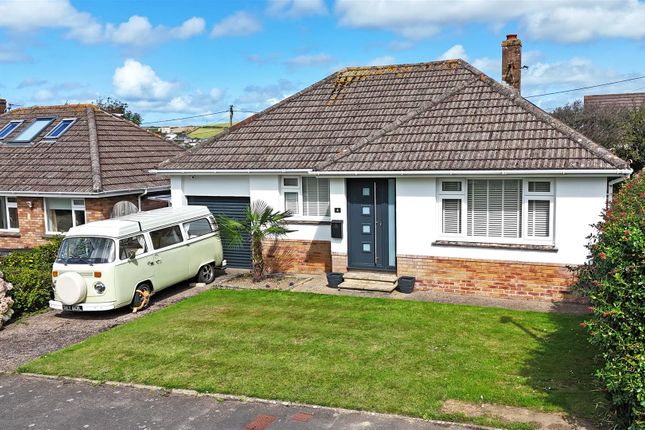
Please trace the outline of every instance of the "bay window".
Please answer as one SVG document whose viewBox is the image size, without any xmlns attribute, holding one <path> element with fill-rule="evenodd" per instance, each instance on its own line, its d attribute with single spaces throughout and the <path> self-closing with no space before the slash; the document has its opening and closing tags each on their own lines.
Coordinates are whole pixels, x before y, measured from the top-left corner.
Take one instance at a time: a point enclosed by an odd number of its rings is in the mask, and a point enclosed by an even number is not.
<svg viewBox="0 0 645 430">
<path fill-rule="evenodd" d="M 85 203 L 83 199 L 45 198 L 45 206 L 47 233 L 64 233 L 73 227 L 80 225 L 85 224 Z"/>
<path fill-rule="evenodd" d="M 281 180 L 281 186 L 284 205 L 284 210 L 289 210 L 292 214 L 307 217 L 314 217 L 318 218 L 330 216 L 330 202 L 329 179 L 312 177 L 283 177 Z"/>
<path fill-rule="evenodd" d="M 0 196 L 0 230 L 13 230 L 17 231 L 19 228 L 18 214 L 16 197 L 4 197 Z"/>
<path fill-rule="evenodd" d="M 439 210 L 441 236 L 453 240 L 461 240 L 516 243 L 522 241 L 553 241 L 553 222 L 554 204 L 553 181 L 549 180 L 493 179 L 472 179 L 466 180 L 446 179 L 439 181 L 437 193 Z"/>
</svg>

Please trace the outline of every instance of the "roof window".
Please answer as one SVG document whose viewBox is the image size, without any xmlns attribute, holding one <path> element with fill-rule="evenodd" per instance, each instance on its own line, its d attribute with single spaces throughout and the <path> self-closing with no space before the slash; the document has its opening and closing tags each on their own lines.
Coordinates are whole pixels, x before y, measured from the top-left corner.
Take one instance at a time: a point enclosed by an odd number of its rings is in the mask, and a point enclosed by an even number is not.
<svg viewBox="0 0 645 430">
<path fill-rule="evenodd" d="M 12 121 L 11 121 L 3 127 L 0 131 L 0 139 L 2 139 L 9 135 L 12 131 L 16 129 L 23 121 L 21 120 L 14 120 Z"/>
<path fill-rule="evenodd" d="M 76 122 L 76 118 L 63 118 L 45 137 L 45 139 L 56 139 L 60 137 L 64 133 Z"/>
<path fill-rule="evenodd" d="M 30 142 L 52 122 L 54 121 L 55 117 L 41 117 L 36 119 L 24 130 L 12 141 L 14 142 Z"/>
</svg>

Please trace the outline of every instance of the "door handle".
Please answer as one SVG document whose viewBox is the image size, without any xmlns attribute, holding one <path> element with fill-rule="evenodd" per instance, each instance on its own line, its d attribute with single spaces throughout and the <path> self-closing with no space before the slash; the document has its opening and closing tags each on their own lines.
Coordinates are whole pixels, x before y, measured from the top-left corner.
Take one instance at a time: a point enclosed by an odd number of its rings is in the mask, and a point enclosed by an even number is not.
<svg viewBox="0 0 645 430">
<path fill-rule="evenodd" d="M 163 260 L 159 259 L 155 261 L 157 264 L 161 264 L 163 262 L 161 261 Z"/>
<path fill-rule="evenodd" d="M 150 266 L 153 266 L 154 264 L 154 262 L 153 261 L 149 261 L 147 264 Z"/>
</svg>

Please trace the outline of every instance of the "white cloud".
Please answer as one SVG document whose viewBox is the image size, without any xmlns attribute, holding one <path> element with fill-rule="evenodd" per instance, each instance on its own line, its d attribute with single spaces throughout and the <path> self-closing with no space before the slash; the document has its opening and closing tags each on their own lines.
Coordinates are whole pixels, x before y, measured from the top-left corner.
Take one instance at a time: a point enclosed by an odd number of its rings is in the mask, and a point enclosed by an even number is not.
<svg viewBox="0 0 645 430">
<path fill-rule="evenodd" d="M 323 15 L 327 13 L 327 9 L 324 0 L 270 0 L 267 9 L 268 13 L 275 16 L 295 18 L 310 15 Z"/>
<path fill-rule="evenodd" d="M 47 82 L 46 80 L 30 77 L 31 78 L 26 78 L 21 81 L 17 86 L 16 89 L 21 89 L 31 87 L 38 87 L 46 84 Z"/>
<path fill-rule="evenodd" d="M 32 99 L 39 102 L 48 101 L 49 101 L 54 97 L 54 93 L 51 91 L 47 89 L 40 89 L 42 90 L 38 90 L 32 95 Z"/>
<path fill-rule="evenodd" d="M 478 23 L 500 28 L 511 21 L 517 21 L 518 28 L 522 28 L 528 37 L 568 42 L 578 42 L 605 37 L 621 37 L 637 39 L 645 37 L 645 4 L 636 0 L 559 0 L 545 1 L 471 0 L 438 1 L 400 0 L 392 3 L 380 0 L 337 0 L 335 9 L 341 25 L 359 28 L 374 28 L 387 29 L 407 37 L 417 39 L 434 35 L 444 26 Z"/>
<path fill-rule="evenodd" d="M 31 57 L 24 52 L 24 51 L 14 44 L 8 43 L 6 44 L 0 44 L 0 64 L 5 63 L 22 63 L 26 62 L 31 61 Z"/>
<path fill-rule="evenodd" d="M 168 28 L 164 26 L 159 26 L 153 27 L 147 17 L 141 16 L 132 16 L 125 22 L 117 25 L 107 24 L 105 28 L 105 38 L 117 44 L 132 46 L 145 46 L 171 39 L 186 39 L 202 33 L 205 28 L 205 21 L 201 18 L 193 17 L 183 22 L 180 26 L 172 28 Z"/>
<path fill-rule="evenodd" d="M 261 31 L 262 27 L 261 23 L 256 18 L 244 11 L 239 11 L 234 14 L 225 18 L 213 26 L 211 33 L 211 37 L 242 36 L 252 34 Z"/>
<path fill-rule="evenodd" d="M 126 59 L 123 66 L 116 69 L 113 76 L 113 85 L 118 96 L 130 99 L 157 100 L 164 99 L 170 96 L 172 90 L 176 87 L 176 83 L 162 80 L 151 67 L 132 59 Z"/>
<path fill-rule="evenodd" d="M 387 56 L 378 57 L 371 60 L 367 63 L 367 66 L 381 66 L 385 65 L 394 64 L 396 61 L 395 57 L 385 55 Z"/>
<path fill-rule="evenodd" d="M 252 106 L 252 109 L 258 110 L 273 104 L 291 95 L 296 88 L 296 83 L 283 79 L 274 84 L 264 85 L 250 85 L 244 88 L 244 93 L 233 102 L 236 104 L 243 104 Z"/>
<path fill-rule="evenodd" d="M 218 101 L 223 97 L 224 93 L 220 88 L 213 88 L 209 91 L 209 95 L 213 102 L 214 101 Z"/>
<path fill-rule="evenodd" d="M 97 21 L 91 14 L 77 10 L 68 0 L 51 0 L 39 2 L 35 8 L 33 2 L 18 0 L 4 0 L 0 5 L 0 28 L 5 28 L 19 32 L 28 32 L 43 29 L 62 29 L 67 31 L 66 36 L 88 44 L 103 42 L 109 42 L 126 45 L 143 46 L 171 39 L 187 39 L 203 32 L 206 24 L 202 18 L 194 17 L 187 20 L 177 27 L 153 26 L 146 17 L 134 15 L 125 22 L 117 24 L 103 24 Z"/>
<path fill-rule="evenodd" d="M 319 66 L 329 64 L 335 59 L 331 55 L 324 53 L 318 53 L 320 54 L 303 55 L 297 56 L 290 59 L 286 63 L 289 67 L 294 68 L 308 67 Z"/>
<path fill-rule="evenodd" d="M 462 59 L 466 61 L 469 59 L 464 48 L 462 44 L 456 44 L 451 47 L 442 54 L 439 58 L 441 60 L 458 59 Z"/>
<path fill-rule="evenodd" d="M 399 51 L 411 49 L 414 46 L 412 42 L 408 41 L 393 41 L 388 44 L 388 49 L 395 51 Z"/>
</svg>

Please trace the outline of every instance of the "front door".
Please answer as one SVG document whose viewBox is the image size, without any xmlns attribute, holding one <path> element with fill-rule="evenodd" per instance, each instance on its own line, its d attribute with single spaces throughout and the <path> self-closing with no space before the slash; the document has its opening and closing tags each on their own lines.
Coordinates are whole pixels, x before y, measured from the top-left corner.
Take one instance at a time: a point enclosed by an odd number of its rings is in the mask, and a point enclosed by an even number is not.
<svg viewBox="0 0 645 430">
<path fill-rule="evenodd" d="M 348 199 L 348 268 L 380 270 L 395 270 L 394 223 L 394 179 L 347 179 Z"/>
</svg>

